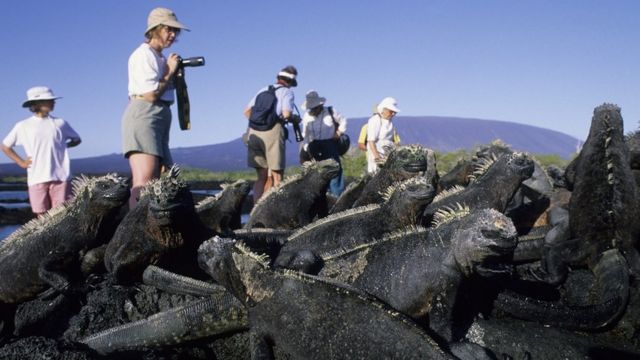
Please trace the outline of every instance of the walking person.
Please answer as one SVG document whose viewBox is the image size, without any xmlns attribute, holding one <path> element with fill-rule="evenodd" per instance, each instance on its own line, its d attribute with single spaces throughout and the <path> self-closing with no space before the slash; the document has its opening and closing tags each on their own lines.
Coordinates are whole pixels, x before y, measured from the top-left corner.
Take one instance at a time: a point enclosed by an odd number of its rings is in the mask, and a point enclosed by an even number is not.
<svg viewBox="0 0 640 360">
<path fill-rule="evenodd" d="M 123 154 L 129 161 L 132 177 L 132 185 L 129 209 L 135 206 L 141 189 L 151 180 L 160 177 L 161 169 L 170 167 L 172 160 L 169 147 L 169 135 L 172 117 L 170 107 L 175 97 L 173 79 L 178 67 L 178 55 L 172 52 L 166 58 L 162 51 L 172 45 L 182 30 L 189 30 L 182 23 L 178 22 L 176 15 L 171 10 L 164 8 L 155 8 L 148 15 L 145 42 L 133 51 L 128 60 L 128 88 L 129 102 L 122 119 Z"/>
<path fill-rule="evenodd" d="M 253 187 L 254 204 L 269 189 L 265 187 L 270 172 L 274 187 L 280 185 L 286 164 L 285 153 L 285 147 L 286 133 L 285 122 L 290 121 L 300 122 L 299 116 L 292 114 L 295 107 L 294 100 L 294 93 L 291 88 L 297 86 L 297 69 L 290 65 L 278 72 L 275 84 L 262 88 L 250 101 L 244 112 L 245 117 L 249 120 L 249 129 L 247 130 L 248 166 L 256 169 L 257 179 Z"/>
<path fill-rule="evenodd" d="M 343 174 L 337 140 L 346 132 L 347 119 L 336 111 L 331 107 L 325 107 L 326 98 L 322 97 L 315 91 L 311 90 L 306 94 L 306 98 L 303 107 L 307 110 L 302 118 L 303 136 L 305 140 L 305 147 L 313 159 L 318 161 L 332 158 L 340 164 L 340 173 L 329 182 L 329 192 L 338 197 L 344 190 L 344 185 Z"/>
<path fill-rule="evenodd" d="M 395 132 L 394 125 L 392 121 L 393 117 L 400 111 L 397 106 L 397 101 L 392 97 L 386 97 L 380 102 L 376 108 L 377 112 L 368 120 L 367 127 L 367 169 L 368 173 L 375 173 L 378 168 L 376 162 L 382 159 L 385 146 L 394 144 L 394 138 Z"/>
<path fill-rule="evenodd" d="M 58 206 L 71 197 L 70 176 L 70 161 L 67 149 L 76 146 L 81 143 L 81 138 L 73 128 L 65 120 L 55 117 L 50 114 L 54 109 L 56 100 L 61 98 L 55 96 L 50 88 L 38 86 L 28 89 L 27 94 L 27 99 L 22 105 L 34 114 L 30 117 L 17 123 L 3 141 L 1 147 L 4 153 L 20 167 L 27 170 L 27 176 L 29 200 L 33 213 L 41 215 L 50 209 Z M 22 145 L 26 154 L 25 160 L 13 150 L 13 146 Z"/>
</svg>

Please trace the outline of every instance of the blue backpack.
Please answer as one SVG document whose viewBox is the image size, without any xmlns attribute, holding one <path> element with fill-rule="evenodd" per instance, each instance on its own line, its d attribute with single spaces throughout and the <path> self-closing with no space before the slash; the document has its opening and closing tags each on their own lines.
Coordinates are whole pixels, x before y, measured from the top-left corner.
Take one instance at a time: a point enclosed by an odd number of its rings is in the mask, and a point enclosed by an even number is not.
<svg viewBox="0 0 640 360">
<path fill-rule="evenodd" d="M 276 87 L 271 84 L 268 89 L 258 94 L 257 96 L 249 118 L 249 127 L 255 130 L 262 131 L 270 130 L 276 123 L 280 121 L 280 118 L 276 112 L 277 100 L 275 92 L 280 87 Z"/>
</svg>

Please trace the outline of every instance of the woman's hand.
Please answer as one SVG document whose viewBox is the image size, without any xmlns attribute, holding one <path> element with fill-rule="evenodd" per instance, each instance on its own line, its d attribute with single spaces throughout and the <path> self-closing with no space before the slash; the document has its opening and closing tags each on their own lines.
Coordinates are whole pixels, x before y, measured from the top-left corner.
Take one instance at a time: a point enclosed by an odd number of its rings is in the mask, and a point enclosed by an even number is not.
<svg viewBox="0 0 640 360">
<path fill-rule="evenodd" d="M 178 60 L 179 56 L 175 53 L 170 53 L 167 59 L 167 72 L 165 75 L 165 81 L 169 81 L 173 75 L 174 75 L 177 70 L 178 66 Z"/>
</svg>

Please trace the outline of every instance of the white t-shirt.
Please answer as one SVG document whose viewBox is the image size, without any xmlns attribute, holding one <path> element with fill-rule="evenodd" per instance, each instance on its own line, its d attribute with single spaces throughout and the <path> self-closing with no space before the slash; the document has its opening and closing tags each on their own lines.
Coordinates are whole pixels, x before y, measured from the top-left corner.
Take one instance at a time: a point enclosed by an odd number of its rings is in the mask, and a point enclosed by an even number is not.
<svg viewBox="0 0 640 360">
<path fill-rule="evenodd" d="M 312 116 L 307 110 L 302 119 L 302 132 L 306 143 L 316 140 L 322 140 L 331 139 L 334 137 L 335 131 L 334 118 L 338 125 L 338 130 L 342 133 L 346 132 L 347 119 L 334 109 L 333 112 L 333 120 L 326 106 L 318 116 Z"/>
<path fill-rule="evenodd" d="M 162 54 L 157 52 L 147 43 L 142 43 L 130 56 L 128 62 L 128 92 L 129 96 L 136 95 L 141 95 L 158 89 L 159 83 L 167 70 L 166 58 Z M 165 91 L 160 97 L 161 100 L 173 102 L 175 97 L 174 84 L 170 83 Z"/>
<path fill-rule="evenodd" d="M 70 162 L 67 150 L 67 140 L 81 138 L 72 127 L 62 119 L 49 116 L 41 118 L 34 115 L 17 123 L 3 141 L 4 145 L 8 147 L 23 146 L 27 156 L 31 157 L 32 162 L 27 171 L 28 186 L 40 183 L 52 181 L 68 181 L 70 177 Z"/>
<path fill-rule="evenodd" d="M 367 142 L 375 141 L 376 149 L 382 156 L 384 153 L 384 146 L 393 144 L 394 126 L 392 121 L 382 118 L 379 114 L 375 114 L 368 120 L 367 131 Z M 368 173 L 374 173 L 377 169 L 377 165 L 371 151 L 367 150 Z M 367 148 L 368 150 L 368 143 Z"/>
</svg>

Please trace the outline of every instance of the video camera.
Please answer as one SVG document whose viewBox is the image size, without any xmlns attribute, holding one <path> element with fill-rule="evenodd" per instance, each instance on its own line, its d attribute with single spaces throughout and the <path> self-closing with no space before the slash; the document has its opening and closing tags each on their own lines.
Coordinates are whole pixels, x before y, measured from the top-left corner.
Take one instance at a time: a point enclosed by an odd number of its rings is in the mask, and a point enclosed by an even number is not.
<svg viewBox="0 0 640 360">
<path fill-rule="evenodd" d="M 177 101 L 179 122 L 181 130 L 187 130 L 191 128 L 190 115 L 190 106 L 185 78 L 184 69 L 186 67 L 197 67 L 205 65 L 205 58 L 200 56 L 198 57 L 182 58 L 178 56 L 178 70 L 176 71 L 175 82 L 175 86 Z"/>
<path fill-rule="evenodd" d="M 193 57 L 182 59 L 184 58 L 178 57 L 178 64 L 180 68 L 189 67 L 196 67 L 205 65 L 205 58 L 201 56 L 197 56 L 199 57 Z"/>
<path fill-rule="evenodd" d="M 302 120 L 299 114 L 291 114 L 291 115 L 288 120 L 291 124 L 292 124 L 295 136 L 296 142 L 301 142 L 303 139 L 302 132 L 301 134 L 300 124 Z"/>
</svg>

